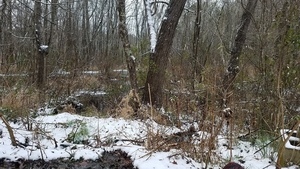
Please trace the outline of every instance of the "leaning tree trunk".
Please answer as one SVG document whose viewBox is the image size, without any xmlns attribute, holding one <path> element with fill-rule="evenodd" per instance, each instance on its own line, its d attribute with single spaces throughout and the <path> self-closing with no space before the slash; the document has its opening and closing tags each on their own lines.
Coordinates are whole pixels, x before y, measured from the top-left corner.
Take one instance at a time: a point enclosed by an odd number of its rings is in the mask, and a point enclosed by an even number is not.
<svg viewBox="0 0 300 169">
<path fill-rule="evenodd" d="M 222 102 L 221 100 L 222 105 L 220 105 L 224 108 L 227 107 L 228 101 L 231 95 L 231 92 L 232 84 L 235 78 L 239 72 L 239 63 L 242 50 L 244 44 L 246 39 L 246 36 L 251 19 L 255 10 L 256 5 L 258 0 L 248 0 L 246 7 L 243 12 L 241 20 L 241 24 L 238 30 L 233 46 L 231 50 L 231 56 L 227 70 L 227 71 L 223 79 L 222 86 Z"/>
<path fill-rule="evenodd" d="M 126 25 L 126 21 L 125 4 L 125 0 L 118 0 L 117 11 L 118 9 L 119 15 L 119 34 L 121 39 L 123 43 L 123 47 L 125 52 L 127 67 L 127 68 L 129 72 L 129 77 L 132 90 L 133 89 L 137 90 L 138 88 L 136 75 L 136 71 L 135 58 L 131 50 L 128 35 L 128 31 Z"/>
<path fill-rule="evenodd" d="M 158 108 L 162 106 L 163 87 L 165 80 L 165 71 L 167 67 L 169 55 L 178 22 L 185 5 L 186 0 L 170 0 L 169 6 L 166 11 L 165 15 L 160 28 L 154 52 L 150 54 L 149 64 L 149 68 L 146 81 L 145 86 L 143 93 L 143 103 L 150 103 Z"/>
</svg>

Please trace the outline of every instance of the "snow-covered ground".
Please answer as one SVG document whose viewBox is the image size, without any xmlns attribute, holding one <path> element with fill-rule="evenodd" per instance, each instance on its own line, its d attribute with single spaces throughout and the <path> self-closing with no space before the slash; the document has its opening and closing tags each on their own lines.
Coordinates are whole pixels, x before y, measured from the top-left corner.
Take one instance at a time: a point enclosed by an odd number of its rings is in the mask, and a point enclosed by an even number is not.
<svg viewBox="0 0 300 169">
<path fill-rule="evenodd" d="M 0 159 L 6 158 L 6 160 L 13 161 L 20 159 L 29 159 L 34 160 L 39 159 L 50 160 L 59 158 L 74 159 L 96 159 L 100 157 L 102 152 L 107 151 L 120 149 L 126 152 L 130 155 L 134 165 L 140 169 L 198 169 L 205 167 L 205 164 L 197 162 L 192 159 L 178 154 L 183 154 L 178 150 L 172 149 L 166 152 L 155 151 L 147 150 L 143 145 L 139 145 L 129 141 L 115 141 L 120 139 L 137 140 L 145 140 L 149 126 L 155 131 L 161 131 L 167 134 L 175 133 L 180 131 L 180 128 L 163 126 L 151 121 L 131 120 L 127 120 L 119 118 L 108 118 L 86 117 L 65 112 L 55 115 L 41 115 L 35 118 L 31 119 L 29 125 L 21 121 L 9 123 L 13 129 L 16 139 L 21 146 L 16 147 L 12 146 L 8 131 L 2 121 L 0 123 L 0 129 L 2 133 L 0 137 Z M 276 164 L 269 159 L 263 152 L 255 153 L 259 148 L 253 146 L 248 142 L 238 141 L 234 146 L 232 153 L 235 162 L 239 163 L 244 161 L 243 166 L 248 169 L 274 169 Z M 228 141 L 219 135 L 216 153 L 222 158 L 219 164 L 210 165 L 211 168 L 218 169 L 224 165 L 225 161 L 229 159 L 230 151 L 226 146 L 222 146 Z M 288 169 L 294 169 L 299 168 L 296 166 L 292 166 Z M 81 143 L 88 140 L 88 143 L 84 144 Z M 32 130 L 27 130 L 28 125 Z"/>
</svg>

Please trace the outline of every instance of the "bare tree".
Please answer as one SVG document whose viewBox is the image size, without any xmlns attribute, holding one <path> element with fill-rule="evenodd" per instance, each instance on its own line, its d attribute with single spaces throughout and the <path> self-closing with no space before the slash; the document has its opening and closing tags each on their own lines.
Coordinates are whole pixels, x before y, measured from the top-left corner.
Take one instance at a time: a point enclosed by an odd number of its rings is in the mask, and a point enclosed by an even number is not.
<svg viewBox="0 0 300 169">
<path fill-rule="evenodd" d="M 13 60 L 13 54 L 14 50 L 12 38 L 12 32 L 13 28 L 12 21 L 13 23 L 12 16 L 12 0 L 3 0 L 2 3 L 2 5 L 0 7 L 1 12 L 0 17 L 1 22 L 0 29 L 0 42 L 2 50 L 0 51 L 4 53 L 0 53 L 2 55 L 1 57 L 1 61 L 0 69 L 4 64 L 9 65 L 13 63 L 11 63 Z"/>
<path fill-rule="evenodd" d="M 35 24 L 35 28 L 36 44 L 38 52 L 37 61 L 38 72 L 37 77 L 37 86 L 41 91 L 44 89 L 45 81 L 44 71 L 45 67 L 45 63 L 44 62 L 46 54 L 47 56 L 48 50 L 48 46 L 47 46 L 43 44 L 42 33 L 42 21 L 41 23 L 42 17 L 42 2 L 36 0 L 34 4 L 34 10 L 35 18 L 34 16 Z"/>
<path fill-rule="evenodd" d="M 284 68 L 284 58 L 286 57 L 287 49 L 287 38 L 290 25 L 289 24 L 288 11 L 291 4 L 289 4 L 286 0 L 285 2 L 278 17 L 279 19 L 278 29 L 278 33 L 274 46 L 275 55 L 275 59 L 277 59 L 276 72 L 277 77 L 276 78 L 276 86 L 275 84 L 277 99 L 278 97 L 278 108 L 277 117 L 274 122 L 276 128 L 282 127 L 284 123 L 284 99 L 282 93 L 282 76 Z"/>
<path fill-rule="evenodd" d="M 203 66 L 205 65 L 199 64 L 201 65 L 197 64 L 200 62 L 199 59 L 198 54 L 199 56 L 199 48 L 200 36 L 201 24 L 202 0 L 197 0 L 196 9 L 196 16 L 194 26 L 194 32 L 192 48 L 192 58 L 191 56 L 192 62 L 192 69 L 191 86 L 194 91 L 195 86 L 195 82 L 197 75 L 203 70 Z M 200 69 L 199 67 L 200 65 Z"/>
<path fill-rule="evenodd" d="M 129 78 L 130 80 L 131 88 L 136 90 L 138 89 L 137 82 L 136 73 L 136 69 L 135 58 L 131 50 L 128 35 L 128 31 L 126 25 L 126 19 L 125 4 L 125 0 L 118 0 L 117 11 L 118 9 L 119 15 L 119 31 L 120 37 L 123 43 L 123 47 L 125 52 L 127 67 L 129 71 Z"/>
<path fill-rule="evenodd" d="M 57 27 L 57 22 L 58 6 L 58 0 L 51 0 L 51 19 L 50 30 L 50 34 L 48 40 L 48 44 L 50 44 L 52 40 L 54 29 L 54 27 Z"/>
<path fill-rule="evenodd" d="M 54 29 L 54 24 L 58 22 L 56 22 L 57 14 L 57 6 L 58 0 L 46 0 L 44 4 L 44 9 L 42 1 L 40 1 L 36 0 L 35 2 L 34 0 L 34 13 L 35 35 L 35 40 L 38 53 L 36 60 L 37 70 L 37 79 L 36 84 L 38 89 L 40 90 L 40 94 L 43 94 L 45 89 L 46 81 L 47 68 L 46 63 L 46 57 L 48 54 L 49 50 L 49 46 L 52 40 L 52 36 Z M 47 17 L 48 13 L 50 13 L 49 17 Z M 43 100 L 43 96 L 41 96 L 41 100 Z M 52 11 L 49 11 L 49 7 L 50 9 Z"/>
<path fill-rule="evenodd" d="M 238 29 L 233 46 L 231 50 L 231 56 L 227 70 L 227 71 L 223 79 L 222 86 L 222 95 L 223 93 L 222 100 L 222 106 L 225 107 L 227 106 L 227 102 L 230 95 L 232 84 L 235 78 L 239 72 L 240 61 L 240 57 L 242 52 L 243 46 L 246 40 L 246 36 L 250 22 L 256 6 L 258 0 L 248 0 L 248 2 L 245 8 L 241 18 L 241 23 Z"/>
<path fill-rule="evenodd" d="M 88 0 L 84 0 L 83 2 L 82 0 L 82 6 L 83 8 L 82 15 L 83 13 L 82 18 L 82 51 L 81 55 L 83 55 L 82 57 L 84 58 L 87 63 L 89 61 L 90 43 L 89 44 L 90 38 L 89 34 L 90 30 L 89 13 L 89 2 Z"/>
<path fill-rule="evenodd" d="M 169 55 L 178 22 L 185 5 L 186 0 L 171 0 L 167 9 L 165 13 L 164 18 L 162 21 L 160 30 L 159 31 L 157 41 L 154 52 L 150 54 L 149 63 L 149 68 L 146 81 L 145 86 L 143 93 L 143 99 L 142 97 L 144 103 L 151 103 L 157 107 L 162 107 L 163 88 L 165 81 L 165 73 L 168 63 Z"/>
</svg>

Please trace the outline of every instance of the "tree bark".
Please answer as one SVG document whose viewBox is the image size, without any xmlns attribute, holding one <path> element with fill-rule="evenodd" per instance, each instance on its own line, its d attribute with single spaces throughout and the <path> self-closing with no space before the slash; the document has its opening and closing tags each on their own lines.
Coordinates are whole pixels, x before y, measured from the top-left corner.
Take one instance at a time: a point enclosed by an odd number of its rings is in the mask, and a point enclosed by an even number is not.
<svg viewBox="0 0 300 169">
<path fill-rule="evenodd" d="M 171 0 L 165 14 L 164 18 L 162 22 L 154 52 L 150 54 L 149 63 L 149 68 L 146 81 L 145 86 L 143 93 L 143 103 L 150 103 L 150 99 L 154 106 L 159 108 L 162 107 L 163 88 L 165 81 L 165 72 L 167 67 L 170 50 L 172 46 L 173 40 L 178 22 L 185 5 L 186 0 Z"/>
<path fill-rule="evenodd" d="M 45 86 L 44 79 L 44 68 L 45 68 L 44 64 L 44 60 L 47 53 L 47 48 L 43 47 L 41 34 L 41 30 L 42 22 L 41 24 L 42 16 L 42 10 L 41 1 L 35 1 L 35 7 L 34 11 L 35 17 L 35 38 L 38 51 L 37 62 L 38 71 L 37 76 L 37 87 L 41 92 L 44 88 L 44 84 Z"/>
<path fill-rule="evenodd" d="M 131 88 L 137 91 L 138 87 L 137 83 L 136 70 L 135 58 L 131 50 L 130 44 L 128 36 L 128 31 L 126 25 L 126 19 L 125 4 L 125 0 L 118 0 L 117 11 L 118 9 L 119 15 L 119 34 L 121 39 L 123 43 L 123 48 L 124 48 L 127 66 L 127 68 L 129 72 L 129 76 Z"/>
<path fill-rule="evenodd" d="M 15 58 L 14 57 L 14 46 L 12 34 L 13 28 L 13 23 L 12 16 L 13 18 L 12 7 L 12 0 L 3 0 L 2 3 L 1 7 L 0 5 L 1 14 L 0 19 L 1 23 L 0 30 L 0 44 L 6 44 L 6 45 L 1 46 L 1 52 L 3 52 L 4 53 L 0 53 L 1 59 L 1 64 L 5 65 L 9 65 L 8 66 L 14 63 Z M 2 67 L 0 64 L 0 68 Z"/>
<path fill-rule="evenodd" d="M 191 84 L 192 89 L 194 92 L 195 88 L 195 84 L 197 75 L 202 72 L 204 64 L 203 66 L 202 62 L 199 69 L 199 65 L 198 63 L 200 62 L 198 57 L 200 37 L 201 23 L 201 12 L 202 0 L 197 0 L 197 6 L 196 17 L 194 25 L 194 30 L 192 51 L 192 55 L 191 59 L 192 67 Z M 202 81 L 202 78 L 201 77 L 199 83 L 203 82 Z"/>
<path fill-rule="evenodd" d="M 51 12 L 50 19 L 48 17 L 44 16 L 43 15 L 42 1 L 35 0 L 34 5 L 34 12 L 35 34 L 35 38 L 38 55 L 36 59 L 37 69 L 37 79 L 36 84 L 39 91 L 40 103 L 44 102 L 44 96 L 46 80 L 47 69 L 46 68 L 46 57 L 48 54 L 49 50 L 49 46 L 52 40 L 53 28 L 56 22 L 57 14 L 57 6 L 58 0 L 46 0 L 45 8 L 44 12 L 48 14 L 49 12 L 49 7 L 48 3 L 51 2 Z M 49 31 L 45 31 L 47 27 L 51 27 Z M 51 21 L 50 26 L 49 25 L 50 20 L 51 18 Z"/>
<path fill-rule="evenodd" d="M 83 14 L 82 17 L 82 50 L 81 54 L 84 59 L 84 60 L 87 64 L 90 60 L 89 55 L 90 57 L 90 39 L 89 34 L 90 30 L 89 17 L 89 9 L 88 9 L 90 5 L 88 0 L 84 0 L 82 3 L 83 10 L 82 13 Z"/>
<path fill-rule="evenodd" d="M 51 19 L 50 30 L 50 34 L 48 40 L 48 44 L 51 44 L 52 39 L 54 30 L 54 27 L 58 26 L 57 25 L 57 19 L 58 9 L 57 11 L 58 7 L 58 0 L 51 0 Z"/>
<path fill-rule="evenodd" d="M 246 40 L 246 36 L 251 19 L 256 7 L 257 3 L 258 0 L 248 0 L 248 2 L 244 11 L 242 15 L 240 27 L 238 29 L 235 40 L 233 46 L 231 50 L 231 56 L 227 70 L 227 71 L 223 79 L 222 86 L 222 99 L 221 104 L 222 102 L 222 107 L 227 107 L 228 101 L 231 95 L 231 90 L 232 84 L 235 78 L 239 72 L 239 66 L 241 53 Z"/>
</svg>

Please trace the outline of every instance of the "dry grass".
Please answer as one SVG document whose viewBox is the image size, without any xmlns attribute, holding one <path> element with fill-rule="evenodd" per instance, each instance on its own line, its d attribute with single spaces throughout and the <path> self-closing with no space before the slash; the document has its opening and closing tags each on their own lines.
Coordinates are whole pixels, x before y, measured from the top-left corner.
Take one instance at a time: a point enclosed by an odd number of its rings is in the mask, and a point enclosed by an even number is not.
<svg viewBox="0 0 300 169">
<path fill-rule="evenodd" d="M 147 131 L 146 146 L 150 151 L 167 151 L 171 149 L 177 149 L 183 154 L 191 157 L 198 161 L 209 163 L 220 161 L 217 154 L 215 154 L 216 145 L 218 141 L 218 135 L 222 132 L 225 122 L 225 120 L 220 112 L 217 105 L 218 95 L 218 82 L 220 78 L 218 74 L 210 75 L 214 70 L 208 69 L 203 72 L 203 83 L 196 86 L 197 91 L 192 95 L 187 93 L 187 86 L 189 83 L 183 79 L 184 76 L 180 77 L 180 82 L 175 86 L 169 86 L 170 89 L 175 89 L 176 94 L 172 93 L 164 99 L 169 107 L 170 115 L 166 116 L 159 111 L 149 106 L 141 104 L 138 94 L 133 91 L 129 92 L 109 115 L 113 115 L 116 117 L 121 117 L 127 119 L 151 119 L 160 124 L 172 126 L 182 127 L 182 117 L 189 117 L 193 119 L 189 123 L 198 122 L 198 127 L 193 131 L 184 131 L 170 135 L 166 135 L 164 131 L 155 131 L 149 126 Z M 79 89 L 94 90 L 103 88 L 103 83 L 106 84 L 105 78 L 85 75 L 70 77 L 53 77 L 48 79 L 47 92 L 47 100 L 60 97 L 68 96 Z M 1 99 L 1 106 L 14 111 L 16 117 L 27 115 L 30 109 L 39 107 L 39 101 L 38 92 L 32 89 L 25 89 L 7 90 Z M 98 115 L 100 112 L 94 107 L 89 107 L 85 115 Z M 234 123 L 242 126 L 244 123 L 244 116 L 236 116 Z M 67 105 L 63 111 L 76 113 L 75 109 Z M 239 114 L 239 109 L 235 109 L 235 113 Z M 235 103 L 229 106 L 236 107 Z"/>
<path fill-rule="evenodd" d="M 179 150 L 179 154 L 186 155 L 194 159 L 202 162 L 211 163 L 220 161 L 219 157 L 215 152 L 218 136 L 222 130 L 223 124 L 222 116 L 211 111 L 209 111 L 206 116 L 207 120 L 202 121 L 201 128 L 197 128 L 197 130 L 192 126 L 186 131 L 176 133 L 169 135 L 165 135 L 169 131 L 154 130 L 151 125 L 147 125 L 147 137 L 145 141 L 145 147 L 150 151 L 149 156 L 152 152 L 159 151 L 168 151 L 171 149 L 175 149 Z M 172 122 L 170 117 L 163 115 L 159 111 L 148 106 L 142 105 L 138 102 L 140 106 L 135 112 L 131 105 L 130 100 L 140 101 L 138 97 L 135 93 L 131 91 L 130 93 L 123 98 L 117 109 L 114 110 L 115 116 L 130 119 L 152 119 L 156 122 L 160 124 L 173 126 L 175 124 L 181 123 L 180 118 L 175 118 Z M 183 110 L 178 108 L 178 117 L 182 114 L 179 112 Z"/>
<path fill-rule="evenodd" d="M 180 124 L 182 117 L 188 117 L 184 123 L 189 122 L 191 123 L 196 122 L 198 123 L 197 132 L 193 135 L 193 139 L 187 142 L 184 141 L 178 142 L 173 147 L 180 150 L 184 153 L 201 162 L 210 163 L 217 163 L 223 160 L 215 152 L 219 136 L 222 135 L 226 137 L 228 141 L 227 146 L 230 149 L 235 143 L 237 135 L 244 133 L 240 133 L 241 129 L 245 129 L 246 115 L 241 113 L 249 107 L 245 107 L 239 108 L 235 99 L 240 99 L 233 97 L 229 106 L 233 111 L 233 117 L 228 126 L 227 125 L 228 119 L 225 118 L 222 113 L 222 109 L 219 104 L 222 96 L 220 95 L 222 78 L 223 70 L 212 67 L 206 67 L 202 73 L 202 83 L 196 83 L 195 91 L 188 90 L 189 80 L 186 75 L 182 76 L 178 82 L 173 83 L 169 86 L 166 86 L 173 92 L 169 92 L 165 97 L 165 105 L 168 105 L 167 110 L 170 111 L 174 119 L 173 124 Z M 149 134 L 150 137 L 159 137 L 149 139 L 151 140 L 159 139 L 161 137 L 154 132 L 153 134 Z M 230 128 L 231 124 L 240 130 L 235 130 Z M 171 144 L 165 143 L 166 147 Z M 158 145 L 154 145 L 151 147 L 155 147 Z M 179 128 L 181 125 L 177 125 Z M 227 130 L 223 130 L 227 127 Z M 233 133 L 230 133 L 232 129 Z"/>
<path fill-rule="evenodd" d="M 35 89 L 29 88 L 22 88 L 18 89 L 12 89 L 4 91 L 1 98 L 1 107 L 6 111 L 2 111 L 9 117 L 15 118 L 18 117 L 24 117 L 28 115 L 31 109 L 36 109 L 39 105 L 39 94 Z"/>
<path fill-rule="evenodd" d="M 115 112 L 116 116 L 121 117 L 127 119 L 138 117 L 138 112 L 137 112 L 140 108 L 141 104 L 140 99 L 137 93 L 133 90 L 132 90 L 124 97 L 123 98 L 117 107 L 114 111 L 114 114 Z"/>
<path fill-rule="evenodd" d="M 77 113 L 76 110 L 72 105 L 73 104 L 69 104 L 65 106 L 64 105 L 62 112 L 67 112 L 72 114 L 76 114 Z"/>
<path fill-rule="evenodd" d="M 150 152 L 149 154 L 156 151 L 168 151 L 171 149 L 177 149 L 180 154 L 189 156 L 198 161 L 207 163 L 216 163 L 222 160 L 215 152 L 219 134 L 222 133 L 226 120 L 221 113 L 214 108 L 213 104 L 208 104 L 208 101 L 206 106 L 193 110 L 193 113 L 205 113 L 201 117 L 197 117 L 198 123 L 199 123 L 197 129 L 192 126 L 189 130 L 176 133 L 170 135 L 166 135 L 167 131 L 155 130 L 148 124 L 147 137 L 145 141 L 145 146 Z M 196 115 L 184 113 L 185 106 L 177 106 L 175 113 L 168 116 L 164 115 L 159 111 L 151 107 L 140 104 L 139 98 L 137 94 L 132 91 L 124 97 L 118 106 L 118 108 L 113 111 L 117 117 L 120 117 L 128 119 L 151 119 L 160 124 L 172 126 L 179 124 L 177 127 L 183 127 L 180 116 L 187 116 L 196 117 Z M 185 95 L 181 95 L 181 97 L 176 98 L 178 103 L 180 99 L 184 100 L 184 99 L 188 100 Z M 139 105 L 137 110 L 133 105 Z M 174 118 L 169 116 L 177 116 Z M 131 102 L 137 102 L 134 104 Z M 191 123 L 195 120 L 194 118 Z"/>
<path fill-rule="evenodd" d="M 116 117 L 121 117 L 127 119 L 151 119 L 158 123 L 159 124 L 167 125 L 171 125 L 172 124 L 168 116 L 164 115 L 158 110 L 150 106 L 144 105 L 141 104 L 140 99 L 137 93 L 133 90 L 131 90 L 121 101 L 117 107 L 117 108 L 112 111 L 112 114 Z"/>
<path fill-rule="evenodd" d="M 100 78 L 94 76 L 82 75 L 73 77 L 71 75 L 67 76 L 63 76 L 59 77 L 59 76 L 49 78 L 47 87 L 47 91 L 49 91 L 49 94 L 53 96 L 54 97 L 60 97 L 64 95 L 67 96 L 73 93 L 78 90 L 85 90 L 83 89 L 90 90 L 100 89 L 104 87 L 100 84 L 104 84 L 103 80 Z"/>
</svg>

